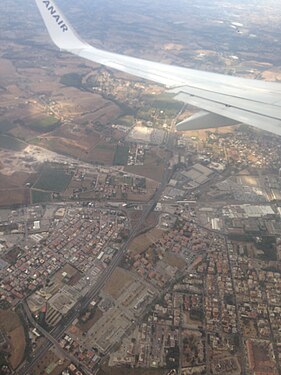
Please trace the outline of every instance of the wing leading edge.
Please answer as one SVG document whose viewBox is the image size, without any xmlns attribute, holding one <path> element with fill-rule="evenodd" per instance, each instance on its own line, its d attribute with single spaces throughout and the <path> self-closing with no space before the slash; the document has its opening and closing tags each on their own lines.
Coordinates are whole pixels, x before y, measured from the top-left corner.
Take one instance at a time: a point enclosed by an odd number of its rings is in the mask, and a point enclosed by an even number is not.
<svg viewBox="0 0 281 375">
<path fill-rule="evenodd" d="M 165 85 L 177 100 L 184 102 L 203 109 L 204 113 L 192 117 L 178 125 L 178 130 L 186 130 L 228 125 L 236 123 L 243 123 L 281 135 L 281 84 L 256 80 L 247 79 L 189 69 L 145 60 L 100 50 L 90 45 L 78 36 L 53 0 L 35 0 L 42 16 L 50 36 L 54 43 L 61 49 L 89 60 L 132 75 Z"/>
</svg>

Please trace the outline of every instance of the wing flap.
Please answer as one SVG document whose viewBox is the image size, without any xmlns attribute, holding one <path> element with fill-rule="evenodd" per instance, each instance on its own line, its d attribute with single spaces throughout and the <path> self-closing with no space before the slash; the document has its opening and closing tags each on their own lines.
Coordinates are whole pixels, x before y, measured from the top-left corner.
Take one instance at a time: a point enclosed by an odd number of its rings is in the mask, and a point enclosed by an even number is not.
<svg viewBox="0 0 281 375">
<path fill-rule="evenodd" d="M 190 95 L 192 97 L 200 98 L 208 100 L 214 103 L 223 103 L 226 107 L 230 107 L 239 108 L 246 111 L 251 112 L 255 114 L 260 114 L 265 115 L 271 118 L 280 119 L 280 106 L 273 104 L 265 103 L 259 98 L 246 99 L 245 97 L 241 97 L 237 96 L 231 90 L 228 94 L 223 94 L 214 90 L 205 90 L 197 88 L 190 86 L 185 86 L 168 91 L 172 93 L 181 94 L 181 93 Z"/>
<path fill-rule="evenodd" d="M 178 131 L 196 130 L 203 129 L 222 127 L 225 126 L 236 125 L 238 122 L 229 118 L 217 115 L 218 114 L 211 113 L 204 111 L 200 111 L 187 119 L 177 124 L 176 127 Z"/>
<path fill-rule="evenodd" d="M 234 120 L 238 123 L 242 123 L 254 126 L 260 129 L 268 131 L 276 134 L 281 135 L 281 120 L 274 118 L 269 117 L 262 114 L 255 113 L 247 111 L 247 110 L 226 105 L 222 102 L 215 102 L 208 99 L 201 98 L 185 93 L 180 93 L 174 98 L 180 101 L 184 102 L 203 109 L 209 112 L 217 114 L 223 117 L 229 118 Z"/>
</svg>

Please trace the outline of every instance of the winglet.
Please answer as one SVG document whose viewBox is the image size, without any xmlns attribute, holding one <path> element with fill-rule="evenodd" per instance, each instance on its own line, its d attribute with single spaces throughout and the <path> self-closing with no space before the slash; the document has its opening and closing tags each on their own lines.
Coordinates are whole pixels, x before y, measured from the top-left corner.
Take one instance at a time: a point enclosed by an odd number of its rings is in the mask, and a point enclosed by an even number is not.
<svg viewBox="0 0 281 375">
<path fill-rule="evenodd" d="M 79 50 L 89 45 L 81 39 L 76 33 L 69 23 L 66 18 L 54 2 L 53 0 L 35 0 L 50 36 L 53 41 L 60 49 L 70 51 Z"/>
</svg>

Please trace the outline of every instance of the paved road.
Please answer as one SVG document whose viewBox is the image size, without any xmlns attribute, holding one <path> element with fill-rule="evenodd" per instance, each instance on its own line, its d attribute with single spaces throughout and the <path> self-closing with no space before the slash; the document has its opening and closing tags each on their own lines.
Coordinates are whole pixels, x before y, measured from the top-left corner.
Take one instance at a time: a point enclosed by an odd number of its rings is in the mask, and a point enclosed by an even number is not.
<svg viewBox="0 0 281 375">
<path fill-rule="evenodd" d="M 65 358 L 67 359 L 83 370 L 83 372 L 87 375 L 92 375 L 89 369 L 88 369 L 75 357 L 69 353 L 64 350 L 59 344 L 55 338 L 38 324 L 34 319 L 26 302 L 23 302 L 21 306 L 24 313 L 25 313 L 28 320 L 39 332 L 49 340 L 49 345 L 53 344 L 58 352 Z M 43 348 L 44 350 L 44 345 Z"/>
</svg>

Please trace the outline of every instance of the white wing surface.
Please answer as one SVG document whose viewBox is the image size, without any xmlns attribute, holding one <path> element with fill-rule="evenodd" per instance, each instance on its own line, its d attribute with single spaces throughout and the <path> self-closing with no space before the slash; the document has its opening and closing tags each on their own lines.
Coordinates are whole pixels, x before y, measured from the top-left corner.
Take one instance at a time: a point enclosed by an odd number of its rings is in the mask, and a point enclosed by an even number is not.
<svg viewBox="0 0 281 375">
<path fill-rule="evenodd" d="M 61 49 L 89 60 L 132 75 L 165 85 L 177 100 L 201 108 L 205 111 L 177 125 L 179 130 L 185 130 L 230 125 L 237 123 L 243 123 L 281 135 L 281 84 L 276 82 L 268 82 L 241 78 L 168 65 L 109 52 L 95 48 L 84 41 L 78 36 L 53 0 L 35 0 L 53 42 Z"/>
</svg>

